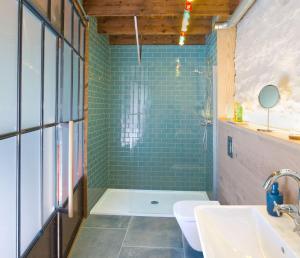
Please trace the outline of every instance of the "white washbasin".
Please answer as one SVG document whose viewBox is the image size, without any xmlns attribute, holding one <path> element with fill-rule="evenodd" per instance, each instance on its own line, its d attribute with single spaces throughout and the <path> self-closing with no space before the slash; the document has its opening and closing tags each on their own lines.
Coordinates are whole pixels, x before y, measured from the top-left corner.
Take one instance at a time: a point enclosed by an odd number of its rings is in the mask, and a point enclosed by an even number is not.
<svg viewBox="0 0 300 258">
<path fill-rule="evenodd" d="M 300 257 L 300 238 L 297 233 L 293 233 L 293 223 L 290 219 L 285 217 L 275 218 L 268 215 L 265 211 L 265 207 L 261 206 L 201 206 L 195 208 L 195 215 L 199 234 L 204 255 L 205 258 L 293 258 Z"/>
</svg>

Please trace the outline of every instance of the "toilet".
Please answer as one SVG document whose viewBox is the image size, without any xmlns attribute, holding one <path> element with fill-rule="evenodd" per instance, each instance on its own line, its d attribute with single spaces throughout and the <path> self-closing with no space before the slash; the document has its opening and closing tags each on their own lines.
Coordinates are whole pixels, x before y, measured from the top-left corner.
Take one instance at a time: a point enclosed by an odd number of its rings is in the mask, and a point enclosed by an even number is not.
<svg viewBox="0 0 300 258">
<path fill-rule="evenodd" d="M 187 241 L 192 248 L 197 251 L 202 251 L 201 245 L 198 232 L 195 218 L 194 213 L 194 208 L 198 206 L 205 205 L 219 205 L 219 201 L 179 201 L 174 204 L 173 208 L 173 212 L 176 219 Z"/>
</svg>

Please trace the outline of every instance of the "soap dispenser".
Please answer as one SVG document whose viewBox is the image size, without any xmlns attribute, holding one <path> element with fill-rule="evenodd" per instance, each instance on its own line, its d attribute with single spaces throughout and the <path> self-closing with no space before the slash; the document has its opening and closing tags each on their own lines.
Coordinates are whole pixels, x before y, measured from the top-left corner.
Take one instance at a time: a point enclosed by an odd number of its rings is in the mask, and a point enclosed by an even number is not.
<svg viewBox="0 0 300 258">
<path fill-rule="evenodd" d="M 280 192 L 278 188 L 279 188 L 278 182 L 274 182 L 272 185 L 271 190 L 267 192 L 266 201 L 267 199 L 267 212 L 272 216 L 278 217 L 278 214 L 273 210 L 274 208 L 274 201 L 278 204 L 283 204 L 283 196 Z"/>
</svg>

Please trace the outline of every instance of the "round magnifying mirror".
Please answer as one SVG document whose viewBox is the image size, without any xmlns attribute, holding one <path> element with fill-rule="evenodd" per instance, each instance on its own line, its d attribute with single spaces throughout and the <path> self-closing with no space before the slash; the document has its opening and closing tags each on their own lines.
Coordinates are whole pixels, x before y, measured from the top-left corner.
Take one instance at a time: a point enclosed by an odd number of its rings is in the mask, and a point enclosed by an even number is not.
<svg viewBox="0 0 300 258">
<path fill-rule="evenodd" d="M 276 106 L 280 99 L 280 94 L 278 89 L 279 88 L 273 85 L 266 85 L 268 86 L 264 86 L 260 92 L 258 97 L 260 105 L 264 108 L 268 108 L 266 109 L 272 108 L 275 106 Z"/>
<path fill-rule="evenodd" d="M 259 102 L 262 107 L 268 110 L 268 116 L 267 125 L 267 129 L 257 129 L 260 131 L 264 131 L 268 132 L 272 131 L 270 129 L 269 123 L 270 119 L 270 108 L 271 108 L 275 107 L 278 103 L 280 99 L 280 95 L 278 87 L 273 85 L 265 85 L 261 90 L 258 97 Z"/>
</svg>

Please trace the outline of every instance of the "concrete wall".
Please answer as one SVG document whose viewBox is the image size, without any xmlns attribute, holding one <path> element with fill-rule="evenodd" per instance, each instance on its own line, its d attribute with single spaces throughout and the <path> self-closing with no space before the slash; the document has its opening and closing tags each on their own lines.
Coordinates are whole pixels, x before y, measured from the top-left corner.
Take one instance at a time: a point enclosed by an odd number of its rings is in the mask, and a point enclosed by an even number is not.
<svg viewBox="0 0 300 258">
<path fill-rule="evenodd" d="M 257 99 L 259 92 L 264 85 L 271 84 L 279 86 L 282 96 L 280 104 L 271 110 L 271 126 L 290 129 L 295 128 L 300 130 L 300 46 L 299 42 L 300 38 L 300 0 L 258 0 L 238 25 L 237 30 L 236 53 L 235 57 L 236 77 L 236 98 L 245 106 L 245 119 L 257 124 L 266 124 L 266 111 L 260 107 Z"/>
</svg>

